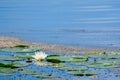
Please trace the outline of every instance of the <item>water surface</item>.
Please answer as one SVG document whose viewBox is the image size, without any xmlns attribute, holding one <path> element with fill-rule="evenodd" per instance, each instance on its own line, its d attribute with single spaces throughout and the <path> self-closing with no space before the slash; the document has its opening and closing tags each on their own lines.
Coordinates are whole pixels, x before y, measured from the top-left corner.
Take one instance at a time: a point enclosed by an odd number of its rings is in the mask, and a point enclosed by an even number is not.
<svg viewBox="0 0 120 80">
<path fill-rule="evenodd" d="M 37 0 L 0 0 L 0 35 L 5 35 L 19 37 L 28 40 L 38 42 L 61 44 L 78 46 L 97 47 L 105 47 L 120 48 L 120 1 L 118 0 L 98 0 L 100 1 L 92 0 L 86 0 L 82 1 L 80 0 L 43 0 L 45 1 Z"/>
</svg>

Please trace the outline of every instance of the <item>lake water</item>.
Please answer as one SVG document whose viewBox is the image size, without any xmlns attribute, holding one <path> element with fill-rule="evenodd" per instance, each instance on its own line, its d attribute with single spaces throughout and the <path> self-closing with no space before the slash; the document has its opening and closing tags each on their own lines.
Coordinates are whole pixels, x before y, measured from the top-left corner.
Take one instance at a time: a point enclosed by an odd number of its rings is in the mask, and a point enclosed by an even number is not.
<svg viewBox="0 0 120 80">
<path fill-rule="evenodd" d="M 61 44 L 77 46 L 98 47 L 120 48 L 120 0 L 0 0 L 0 35 L 5 35 L 19 37 L 23 39 L 31 41 L 48 43 Z"/>
</svg>

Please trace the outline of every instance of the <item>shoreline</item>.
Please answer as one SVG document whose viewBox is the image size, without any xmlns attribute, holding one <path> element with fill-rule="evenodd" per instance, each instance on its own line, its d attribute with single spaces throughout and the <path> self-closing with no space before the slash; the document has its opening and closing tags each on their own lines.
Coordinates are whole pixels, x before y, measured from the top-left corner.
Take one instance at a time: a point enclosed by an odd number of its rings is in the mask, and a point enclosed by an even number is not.
<svg viewBox="0 0 120 80">
<path fill-rule="evenodd" d="M 59 55 L 59 53 L 63 54 L 61 53 L 66 54 L 70 53 L 73 54 L 71 53 L 76 54 L 84 53 L 89 54 L 94 54 L 108 52 L 108 53 L 111 52 L 120 52 L 120 49 L 116 49 L 106 48 L 93 48 L 83 47 L 69 46 L 62 45 L 52 44 L 37 43 L 32 42 L 32 43 L 28 41 L 28 42 L 24 40 L 18 39 L 20 38 L 5 36 L 0 36 L 0 48 L 7 47 L 13 47 L 17 45 L 26 45 L 39 48 L 41 50 L 47 52 L 58 53 Z"/>
</svg>

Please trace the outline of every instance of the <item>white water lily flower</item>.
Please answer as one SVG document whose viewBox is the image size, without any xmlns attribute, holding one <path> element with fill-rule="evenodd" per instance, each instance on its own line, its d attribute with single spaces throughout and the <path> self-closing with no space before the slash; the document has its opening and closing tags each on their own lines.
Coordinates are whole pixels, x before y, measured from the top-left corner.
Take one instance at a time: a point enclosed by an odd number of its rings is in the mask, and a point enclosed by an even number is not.
<svg viewBox="0 0 120 80">
<path fill-rule="evenodd" d="M 35 52 L 35 55 L 31 56 L 34 58 L 38 61 L 40 61 L 44 60 L 47 56 L 48 55 L 44 53 L 46 52 L 39 51 L 41 52 Z"/>
</svg>

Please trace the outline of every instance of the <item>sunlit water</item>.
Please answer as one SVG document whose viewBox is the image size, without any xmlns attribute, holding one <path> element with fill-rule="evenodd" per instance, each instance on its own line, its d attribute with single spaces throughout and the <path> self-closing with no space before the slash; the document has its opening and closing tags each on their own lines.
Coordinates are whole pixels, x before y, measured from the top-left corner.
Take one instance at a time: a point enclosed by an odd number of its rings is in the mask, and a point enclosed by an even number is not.
<svg viewBox="0 0 120 80">
<path fill-rule="evenodd" d="M 31 41 L 49 43 L 61 44 L 78 46 L 99 47 L 105 47 L 120 48 L 120 0 L 0 0 L 0 35 L 6 35 L 18 37 Z"/>
</svg>

